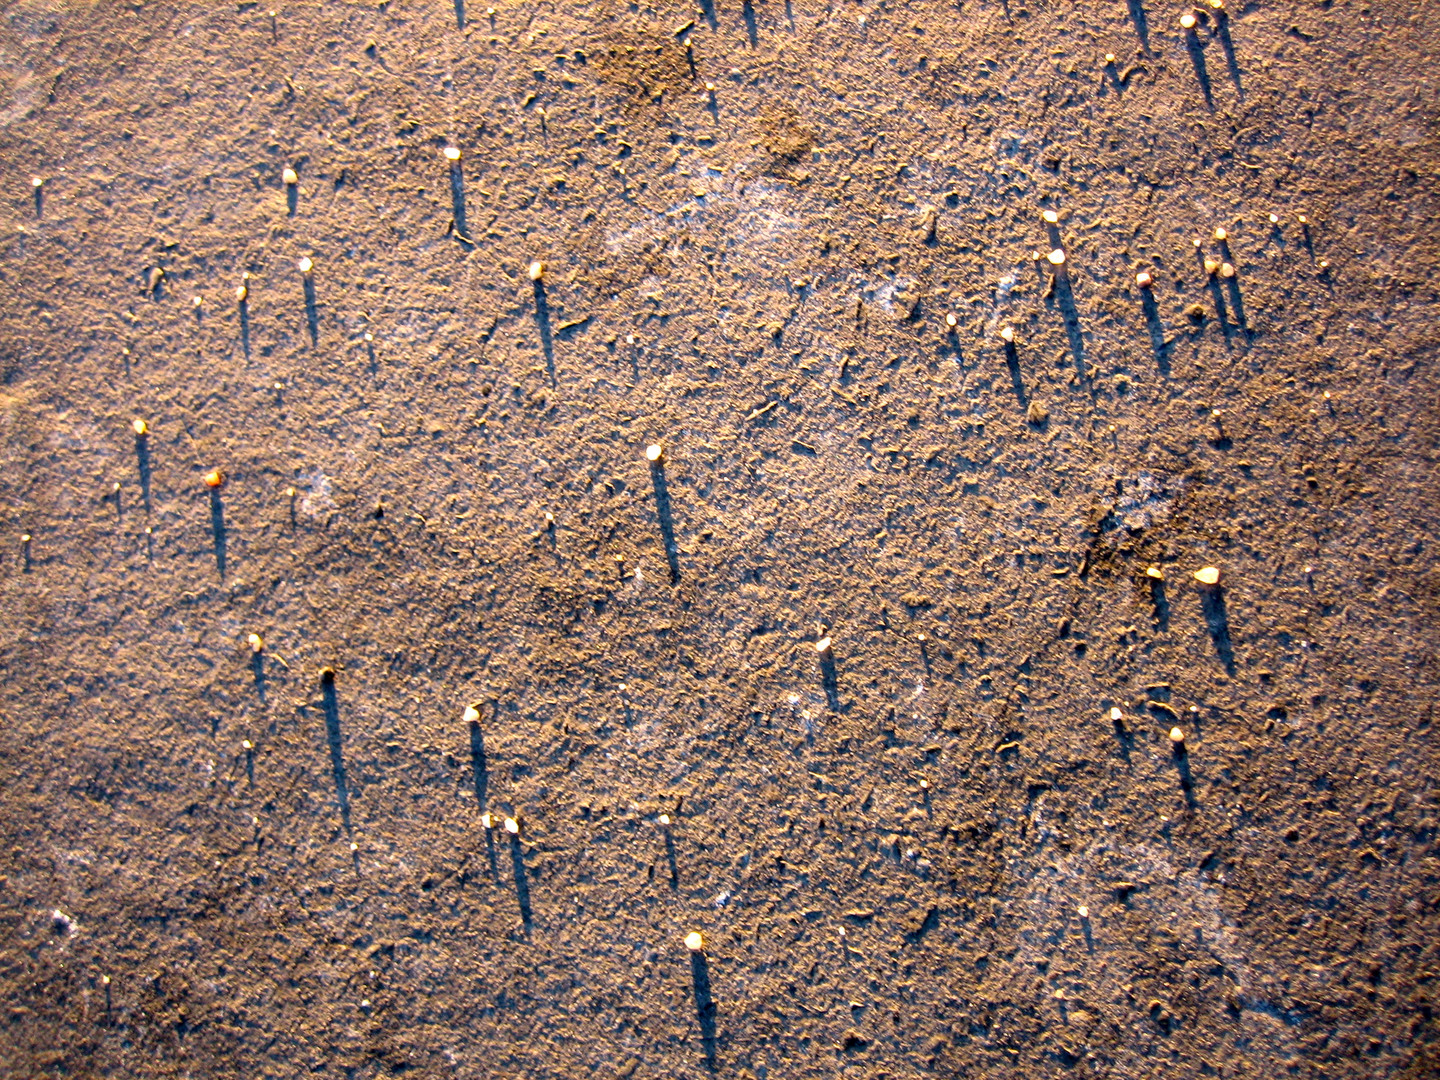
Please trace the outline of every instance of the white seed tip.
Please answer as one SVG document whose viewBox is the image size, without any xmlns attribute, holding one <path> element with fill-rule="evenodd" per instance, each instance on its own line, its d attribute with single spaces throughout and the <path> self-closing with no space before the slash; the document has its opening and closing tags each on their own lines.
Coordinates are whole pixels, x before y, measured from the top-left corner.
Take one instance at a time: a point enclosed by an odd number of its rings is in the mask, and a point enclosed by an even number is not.
<svg viewBox="0 0 1440 1080">
<path fill-rule="evenodd" d="M 1144 271 L 1136 273 L 1135 280 L 1138 287 L 1145 288 L 1149 288 L 1152 284 L 1153 279 L 1151 274 Z"/>
<path fill-rule="evenodd" d="M 1106 53 L 1104 59 L 1107 64 L 1112 64 L 1116 62 L 1116 58 L 1115 54 L 1111 53 Z"/>
<path fill-rule="evenodd" d="M 105 986 L 109 986 L 111 982 L 111 978 L 107 975 L 103 975 L 101 979 L 101 983 Z"/>
<path fill-rule="evenodd" d="M 1180 17 L 1180 24 L 1183 29 L 1189 30 L 1193 29 L 1196 25 L 1197 20 L 1193 14 L 1187 13 Z"/>
<path fill-rule="evenodd" d="M 535 260 L 528 265 L 527 272 L 529 278 L 533 281 L 539 281 L 543 276 L 545 269 L 545 264 L 539 260 Z"/>
<path fill-rule="evenodd" d="M 248 751 L 253 750 L 253 742 L 247 739 L 242 741 L 242 748 Z M 252 817 L 252 820 L 259 820 Z"/>
<path fill-rule="evenodd" d="M 661 445 L 657 443 L 653 443 L 648 445 L 645 451 L 645 458 L 651 463 L 659 461 L 662 456 L 663 452 Z"/>
<path fill-rule="evenodd" d="M 1163 581 L 1164 577 L 1163 571 L 1158 566 L 1149 566 L 1145 572 L 1145 576 L 1152 579 Z"/>
<path fill-rule="evenodd" d="M 697 931 L 693 931 L 685 935 L 684 942 L 685 946 L 692 952 L 697 952 L 702 950 L 705 944 L 703 935 Z"/>
<path fill-rule="evenodd" d="M 1236 273 L 1234 266 L 1227 262 L 1221 264 L 1220 271 L 1220 275 L 1224 278 L 1233 278 Z"/>
<path fill-rule="evenodd" d="M 457 162 L 461 159 L 462 153 L 458 147 L 449 146 L 444 148 L 443 155 L 449 162 Z"/>
<path fill-rule="evenodd" d="M 1220 579 L 1220 570 L 1215 567 L 1205 567 L 1193 572 L 1194 579 L 1204 585 L 1211 586 L 1217 585 Z"/>
<path fill-rule="evenodd" d="M 493 815 L 487 811 L 482 814 L 481 821 L 484 828 L 489 829 L 494 827 L 495 820 Z"/>
<path fill-rule="evenodd" d="M 1122 719 L 1123 714 L 1121 709 L 1118 707 L 1112 707 L 1109 711 L 1109 718 L 1113 721 Z"/>
<path fill-rule="evenodd" d="M 518 835 L 520 831 L 520 827 L 517 819 L 512 817 L 505 817 L 504 826 L 506 832 L 512 835 Z"/>
<path fill-rule="evenodd" d="M 298 176 L 295 170 L 289 166 L 283 169 L 282 177 L 283 181 L 287 186 L 292 186 L 298 183 Z"/>
<path fill-rule="evenodd" d="M 135 419 L 132 424 L 133 430 L 137 436 L 142 436 L 147 435 L 149 430 L 147 422 L 142 419 Z"/>
<path fill-rule="evenodd" d="M 948 313 L 945 317 L 946 325 L 951 328 L 957 327 L 958 322 L 957 317 L 952 313 Z"/>
<path fill-rule="evenodd" d="M 1185 732 L 1178 726 L 1173 726 L 1170 730 L 1169 737 L 1172 742 L 1178 744 L 1184 742 L 1185 738 Z"/>
<path fill-rule="evenodd" d="M 928 779 L 922 778 L 919 782 L 919 787 L 923 790 L 928 790 L 930 786 Z"/>
<path fill-rule="evenodd" d="M 203 298 L 199 295 L 194 296 L 192 301 L 193 305 L 197 308 L 201 307 L 203 303 Z"/>
<path fill-rule="evenodd" d="M 815 649 L 818 654 L 824 654 L 830 651 L 832 644 L 832 638 L 828 635 L 815 642 Z"/>
<path fill-rule="evenodd" d="M 1079 915 L 1083 920 L 1089 917 L 1089 910 L 1087 905 L 1080 905 L 1077 910 Z"/>
<path fill-rule="evenodd" d="M 32 186 L 35 188 L 41 188 L 45 182 L 43 178 L 39 176 L 32 177 Z"/>
<path fill-rule="evenodd" d="M 481 718 L 481 713 L 476 705 L 472 704 L 466 707 L 463 714 L 463 719 L 466 724 L 474 724 L 479 722 Z"/>
<path fill-rule="evenodd" d="M 1049 224 L 1058 224 L 1058 213 L 1048 209 L 1042 212 L 1042 219 Z"/>
<path fill-rule="evenodd" d="M 350 842 L 349 849 L 352 854 L 358 852 L 358 843 L 354 842 Z"/>
<path fill-rule="evenodd" d="M 1212 276 L 1217 273 L 1221 265 L 1219 261 L 1213 258 L 1206 257 L 1203 264 L 1207 274 Z"/>
<path fill-rule="evenodd" d="M 257 654 L 261 653 L 264 648 L 264 643 L 262 637 L 256 633 L 250 633 L 247 637 L 247 641 L 252 653 Z"/>
<path fill-rule="evenodd" d="M 248 296 L 248 287 L 243 284 L 235 288 L 235 297 L 237 302 L 244 302 Z"/>
<path fill-rule="evenodd" d="M 660 824 L 663 826 L 669 826 L 671 823 L 671 817 L 667 814 L 661 814 L 658 819 Z"/>
<path fill-rule="evenodd" d="M 299 270 L 303 274 L 309 274 L 313 269 L 314 264 L 312 259 L 307 256 L 300 259 L 297 265 Z"/>
<path fill-rule="evenodd" d="M 21 535 L 20 539 L 23 544 L 26 544 L 30 543 L 32 538 L 30 534 L 25 533 Z"/>
<path fill-rule="evenodd" d="M 1214 231 L 1214 240 L 1222 242 L 1228 240 L 1228 233 L 1226 229 L 1222 227 L 1217 227 Z"/>
<path fill-rule="evenodd" d="M 1048 261 L 1053 265 L 1057 267 L 1063 265 L 1066 259 L 1064 251 L 1058 248 L 1051 251 L 1047 257 Z"/>
<path fill-rule="evenodd" d="M 1275 213 L 1268 214 L 1268 219 L 1271 224 L 1278 224 L 1280 219 Z"/>
<path fill-rule="evenodd" d="M 1000 337 L 1006 342 L 1013 342 L 1014 338 L 1014 334 L 1013 329 L 1007 326 L 1000 329 Z"/>
<path fill-rule="evenodd" d="M 1305 214 L 1300 214 L 1297 219 L 1300 224 L 1304 225 L 1308 224 L 1308 218 Z"/>
</svg>

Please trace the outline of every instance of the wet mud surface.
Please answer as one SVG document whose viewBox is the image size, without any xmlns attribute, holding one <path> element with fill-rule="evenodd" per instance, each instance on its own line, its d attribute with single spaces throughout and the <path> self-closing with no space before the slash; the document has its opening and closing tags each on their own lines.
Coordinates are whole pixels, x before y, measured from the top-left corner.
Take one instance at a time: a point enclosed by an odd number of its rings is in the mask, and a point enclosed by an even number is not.
<svg viewBox="0 0 1440 1080">
<path fill-rule="evenodd" d="M 842 1077 L 1409 1077 L 1436 1074 L 1436 783 L 1437 108 L 1433 3 L 1230 0 L 1227 14 L 1141 0 L 1074 3 L 578 5 L 418 2 L 201 5 L 18 0 L 0 6 L 0 1071 L 8 1076 Z"/>
</svg>

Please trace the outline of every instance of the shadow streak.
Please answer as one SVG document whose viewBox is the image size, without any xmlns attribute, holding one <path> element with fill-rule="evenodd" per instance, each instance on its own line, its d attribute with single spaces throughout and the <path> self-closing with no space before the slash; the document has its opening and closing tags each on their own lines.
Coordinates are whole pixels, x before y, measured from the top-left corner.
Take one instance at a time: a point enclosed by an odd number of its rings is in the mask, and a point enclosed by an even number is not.
<svg viewBox="0 0 1440 1080">
<path fill-rule="evenodd" d="M 485 811 L 488 783 L 488 772 L 482 727 L 478 721 L 471 721 L 469 725 L 470 747 L 472 762 L 474 791 L 480 810 Z"/>
<path fill-rule="evenodd" d="M 713 998 L 707 957 L 701 949 L 690 953 L 694 997 L 707 1067 L 713 1071 L 716 1065 L 716 1026 L 715 1022 L 716 1006 Z"/>
<path fill-rule="evenodd" d="M 820 662 L 822 677 L 822 681 L 827 699 L 828 706 L 833 713 L 841 711 L 840 701 L 838 693 L 838 675 L 833 653 L 827 652 L 820 655 Z"/>
<path fill-rule="evenodd" d="M 745 23 L 750 46 L 754 50 L 758 45 L 758 34 L 756 18 L 752 0 L 743 0 L 742 7 L 742 13 Z"/>
<path fill-rule="evenodd" d="M 1217 32 L 1226 60 L 1227 69 L 1231 79 L 1235 86 L 1239 98 L 1243 100 L 1245 96 L 1241 80 L 1241 74 L 1232 38 L 1230 34 L 1228 17 L 1222 13 L 1219 17 L 1217 23 Z"/>
<path fill-rule="evenodd" d="M 1170 607 L 1163 579 L 1150 578 L 1151 599 L 1157 628 L 1162 631 L 1168 630 L 1170 618 Z"/>
<path fill-rule="evenodd" d="M 1226 304 L 1216 277 L 1211 276 L 1208 282 L 1208 287 L 1220 326 L 1227 346 L 1231 344 L 1233 333 L 1233 327 L 1230 321 Z"/>
<path fill-rule="evenodd" d="M 251 659 L 251 666 L 254 684 L 259 700 L 263 706 L 266 702 L 267 691 L 264 654 L 260 652 L 252 652 Z"/>
<path fill-rule="evenodd" d="M 678 583 L 680 576 L 677 546 L 674 533 L 671 502 L 662 461 L 651 462 L 651 472 L 660 527 L 672 584 Z"/>
<path fill-rule="evenodd" d="M 209 493 L 214 552 L 220 577 L 224 579 L 226 571 L 226 558 L 227 538 L 222 499 L 218 488 L 212 488 Z"/>
<path fill-rule="evenodd" d="M 296 215 L 298 204 L 298 183 L 287 185 L 287 215 L 292 217 Z"/>
<path fill-rule="evenodd" d="M 450 165 L 450 179 L 452 199 L 452 212 L 456 237 L 467 249 L 474 246 L 470 239 L 467 221 L 463 171 L 461 163 L 457 161 Z"/>
<path fill-rule="evenodd" d="M 454 0 L 454 5 L 457 28 L 463 30 L 466 24 L 466 17 L 464 0 Z"/>
<path fill-rule="evenodd" d="M 239 302 L 239 315 L 242 349 L 247 363 L 251 358 L 250 323 L 248 305 L 248 298 Z"/>
<path fill-rule="evenodd" d="M 1136 32 L 1141 41 L 1144 51 L 1148 54 L 1150 53 L 1149 32 L 1146 14 L 1141 0 L 1128 0 L 1129 14 L 1135 26 Z"/>
<path fill-rule="evenodd" d="M 1203 52 L 1203 47 L 1196 32 L 1192 29 L 1186 32 L 1186 44 L 1207 108 L 1213 111 L 1214 105 L 1212 86 Z"/>
<path fill-rule="evenodd" d="M 679 890 L 679 884 L 678 863 L 675 843 L 671 829 L 666 827 L 664 833 L 667 856 L 670 870 L 670 877 L 672 890 Z"/>
<path fill-rule="evenodd" d="M 1236 322 L 1248 341 L 1250 336 L 1246 317 L 1244 311 L 1237 277 L 1231 277 L 1226 280 L 1227 291 L 1229 295 L 1230 305 L 1234 312 Z"/>
<path fill-rule="evenodd" d="M 1117 717 L 1112 722 L 1122 758 L 1129 764 L 1135 743 L 1134 735 L 1125 727 L 1123 719 Z"/>
<path fill-rule="evenodd" d="M 1079 320 L 1068 273 L 1060 273 L 1055 280 L 1055 292 L 1060 305 L 1072 355 L 1076 366 L 1078 376 L 1082 382 L 1088 382 L 1085 365 L 1084 344 Z"/>
<path fill-rule="evenodd" d="M 307 275 L 303 280 L 307 325 L 312 347 L 318 344 L 318 316 L 316 296 L 313 280 Z"/>
<path fill-rule="evenodd" d="M 1007 341 L 1003 343 L 1007 367 L 1011 378 L 1013 389 L 1019 404 L 1023 408 L 1027 407 L 1027 402 L 1020 365 L 1018 359 L 1018 351 L 1013 341 Z"/>
<path fill-rule="evenodd" d="M 340 722 L 334 670 L 326 668 L 321 671 L 323 707 L 333 775 L 340 807 L 343 826 L 346 832 L 350 832 L 350 815 L 349 794 L 342 751 Z"/>
<path fill-rule="evenodd" d="M 1153 352 L 1157 366 L 1163 376 L 1168 378 L 1170 374 L 1168 347 L 1165 340 L 1164 331 L 1156 302 L 1150 289 L 1146 288 L 1141 290 L 1142 305 L 1146 320 Z"/>
<path fill-rule="evenodd" d="M 552 386 L 556 385 L 556 371 L 550 313 L 543 281 L 538 279 L 533 282 L 536 311 L 536 319 L 541 338 L 542 349 L 546 360 L 547 368 Z"/>
<path fill-rule="evenodd" d="M 1175 744 L 1173 755 L 1179 777 L 1180 785 L 1188 807 L 1195 808 L 1198 804 L 1193 792 L 1194 784 L 1190 764 L 1188 752 L 1184 744 Z"/>
<path fill-rule="evenodd" d="M 1217 653 L 1227 673 L 1233 677 L 1235 670 L 1231 635 L 1223 588 L 1217 586 L 1204 588 L 1201 594 L 1202 607 L 1208 630 Z"/>
<path fill-rule="evenodd" d="M 151 510 L 151 460 L 149 444 L 149 432 L 141 434 L 137 434 L 135 438 L 135 447 L 138 471 L 144 505 L 147 515 Z"/>
<path fill-rule="evenodd" d="M 525 935 L 528 939 L 532 931 L 533 923 L 530 895 L 522 845 L 519 833 L 511 834 L 510 842 L 511 854 L 514 872 L 516 893 Z"/>
</svg>

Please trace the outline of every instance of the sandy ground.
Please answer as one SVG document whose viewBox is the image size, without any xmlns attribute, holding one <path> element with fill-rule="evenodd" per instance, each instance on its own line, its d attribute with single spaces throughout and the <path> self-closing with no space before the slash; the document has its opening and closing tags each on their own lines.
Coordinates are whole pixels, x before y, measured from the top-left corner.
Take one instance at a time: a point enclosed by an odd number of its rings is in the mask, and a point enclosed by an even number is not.
<svg viewBox="0 0 1440 1080">
<path fill-rule="evenodd" d="M 711 5 L 366 3 L 15 2 L 0 4 L 0 1070 L 5 1076 L 284 1077 L 1426 1077 L 1440 1070 L 1436 1022 L 1437 342 L 1437 5 L 1427 0 L 1230 0 L 1226 15 L 1153 0 Z"/>
</svg>

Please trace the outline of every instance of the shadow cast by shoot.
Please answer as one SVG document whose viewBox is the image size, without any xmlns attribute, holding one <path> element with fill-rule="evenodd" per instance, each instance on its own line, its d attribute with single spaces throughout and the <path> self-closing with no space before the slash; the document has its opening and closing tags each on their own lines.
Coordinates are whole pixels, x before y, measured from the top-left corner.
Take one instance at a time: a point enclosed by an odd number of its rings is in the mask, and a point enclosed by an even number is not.
<svg viewBox="0 0 1440 1080">
<path fill-rule="evenodd" d="M 1117 716 L 1112 719 L 1112 723 L 1118 744 L 1120 755 L 1128 765 L 1135 743 L 1134 736 L 1125 725 L 1122 717 Z"/>
<path fill-rule="evenodd" d="M 532 908 L 522 842 L 518 831 L 510 832 L 510 847 L 517 900 L 521 916 L 525 936 L 527 940 L 531 935 L 533 927 Z"/>
<path fill-rule="evenodd" d="M 650 467 L 661 534 L 672 584 L 678 583 L 680 579 L 680 569 L 678 559 L 678 548 L 675 538 L 671 502 L 665 472 L 663 458 L 650 461 Z"/>
<path fill-rule="evenodd" d="M 327 667 L 321 670 L 322 702 L 333 776 L 344 830 L 348 834 L 350 830 L 350 812 L 349 795 L 342 750 L 340 721 L 334 669 Z"/>
<path fill-rule="evenodd" d="M 535 316 L 541 339 L 542 349 L 546 362 L 547 370 L 552 386 L 557 385 L 557 381 L 551 320 L 544 282 L 536 276 L 533 281 L 535 305 Z"/>
<path fill-rule="evenodd" d="M 1234 329 L 1229 317 L 1226 303 L 1220 287 L 1218 278 L 1212 274 L 1209 279 L 1207 285 L 1221 330 L 1227 347 L 1232 343 Z"/>
<path fill-rule="evenodd" d="M 251 358 L 251 345 L 248 297 L 239 300 L 238 309 L 241 340 L 243 355 L 248 363 Z"/>
<path fill-rule="evenodd" d="M 457 240 L 467 249 L 474 247 L 469 235 L 467 220 L 463 170 L 459 159 L 450 162 L 450 182 L 452 198 L 452 211 L 454 231 Z"/>
<path fill-rule="evenodd" d="M 483 733 L 480 722 L 472 719 L 469 723 L 469 736 L 473 775 L 473 784 L 478 806 L 482 812 L 485 810 L 488 784 L 488 772 Z M 474 707 L 479 712 L 478 702 Z"/>
<path fill-rule="evenodd" d="M 742 0 L 742 14 L 745 24 L 750 47 L 754 49 L 758 47 L 758 33 L 757 22 L 752 0 Z"/>
<path fill-rule="evenodd" d="M 1194 783 L 1190 763 L 1190 758 L 1185 742 L 1174 742 L 1172 754 L 1179 777 L 1179 782 L 1188 807 L 1192 809 L 1198 805 L 1194 792 Z"/>
<path fill-rule="evenodd" d="M 1055 276 L 1055 294 L 1061 309 L 1062 315 L 1078 377 L 1082 384 L 1088 384 L 1082 331 L 1068 273 L 1062 272 Z"/>
<path fill-rule="evenodd" d="M 1230 305 L 1234 313 L 1236 322 L 1247 342 L 1251 337 L 1243 307 L 1242 299 L 1237 276 L 1233 274 L 1225 279 Z"/>
<path fill-rule="evenodd" d="M 1225 56 L 1228 73 L 1235 87 L 1237 95 L 1243 102 L 1245 96 L 1241 79 L 1241 73 L 1233 41 L 1230 32 L 1230 22 L 1228 14 L 1222 10 L 1216 14 L 1216 35 L 1219 39 Z"/>
<path fill-rule="evenodd" d="M 664 825 L 664 837 L 670 873 L 670 881 L 672 890 L 678 891 L 679 885 L 678 858 L 672 830 L 669 825 Z"/>
<path fill-rule="evenodd" d="M 464 30 L 466 25 L 466 13 L 464 0 L 454 0 L 454 6 L 457 29 Z"/>
<path fill-rule="evenodd" d="M 824 639 L 820 643 L 823 647 L 817 649 L 819 662 L 821 670 L 823 687 L 827 700 L 828 708 L 833 712 L 841 712 L 841 704 L 838 692 L 838 675 L 833 653 L 829 645 L 829 639 Z"/>
<path fill-rule="evenodd" d="M 35 215 L 38 220 L 43 217 L 44 203 L 44 195 L 43 182 L 37 182 L 33 184 L 33 194 Z"/>
<path fill-rule="evenodd" d="M 1197 80 L 1201 88 L 1207 109 L 1214 111 L 1214 105 L 1212 85 L 1204 55 L 1204 48 L 1194 27 L 1187 29 L 1185 33 L 1187 50 L 1196 74 Z"/>
<path fill-rule="evenodd" d="M 1157 366 L 1162 376 L 1168 378 L 1170 374 L 1169 352 L 1157 304 L 1150 288 L 1141 288 L 1142 306 L 1146 320 L 1153 353 Z"/>
<path fill-rule="evenodd" d="M 699 0 L 699 6 L 703 15 L 712 31 L 718 28 L 718 22 L 715 4 L 715 0 Z"/>
<path fill-rule="evenodd" d="M 1170 619 L 1170 607 L 1163 578 L 1153 577 L 1147 579 L 1150 586 L 1150 595 L 1154 618 L 1157 628 L 1162 631 L 1168 630 Z"/>
<path fill-rule="evenodd" d="M 213 546 L 218 572 L 221 579 L 225 579 L 226 567 L 227 533 L 224 515 L 223 502 L 218 484 L 210 488 L 209 493 Z"/>
<path fill-rule="evenodd" d="M 1233 677 L 1236 670 L 1233 654 L 1232 642 L 1224 591 L 1221 586 L 1201 586 L 1201 603 L 1208 631 L 1218 656 L 1227 673 Z"/>
<path fill-rule="evenodd" d="M 135 448 L 138 474 L 142 492 L 142 497 L 146 513 L 151 513 L 151 460 L 148 429 L 144 427 L 142 423 L 137 421 L 137 432 L 135 438 Z"/>
<path fill-rule="evenodd" d="M 303 283 L 307 327 L 312 347 L 318 346 L 318 311 L 315 286 L 312 278 L 308 273 L 304 276 Z"/>
<path fill-rule="evenodd" d="M 690 954 L 694 998 L 707 1068 L 712 1071 L 716 1068 L 717 1037 L 716 1032 L 716 1006 L 712 993 L 708 959 L 703 949 L 694 949 Z"/>
<path fill-rule="evenodd" d="M 1128 0 L 1129 14 L 1134 25 L 1137 35 L 1140 39 L 1143 49 L 1148 56 L 1150 52 L 1149 33 L 1146 14 L 1141 0 Z"/>
<path fill-rule="evenodd" d="M 1004 341 L 1003 344 L 1005 357 L 1011 380 L 1013 390 L 1020 406 L 1023 410 L 1028 404 L 1024 387 L 1017 349 L 1013 341 Z"/>
<path fill-rule="evenodd" d="M 254 684 L 258 699 L 262 705 L 266 704 L 267 684 L 264 655 L 262 651 L 252 651 L 251 658 L 251 667 Z"/>
</svg>

